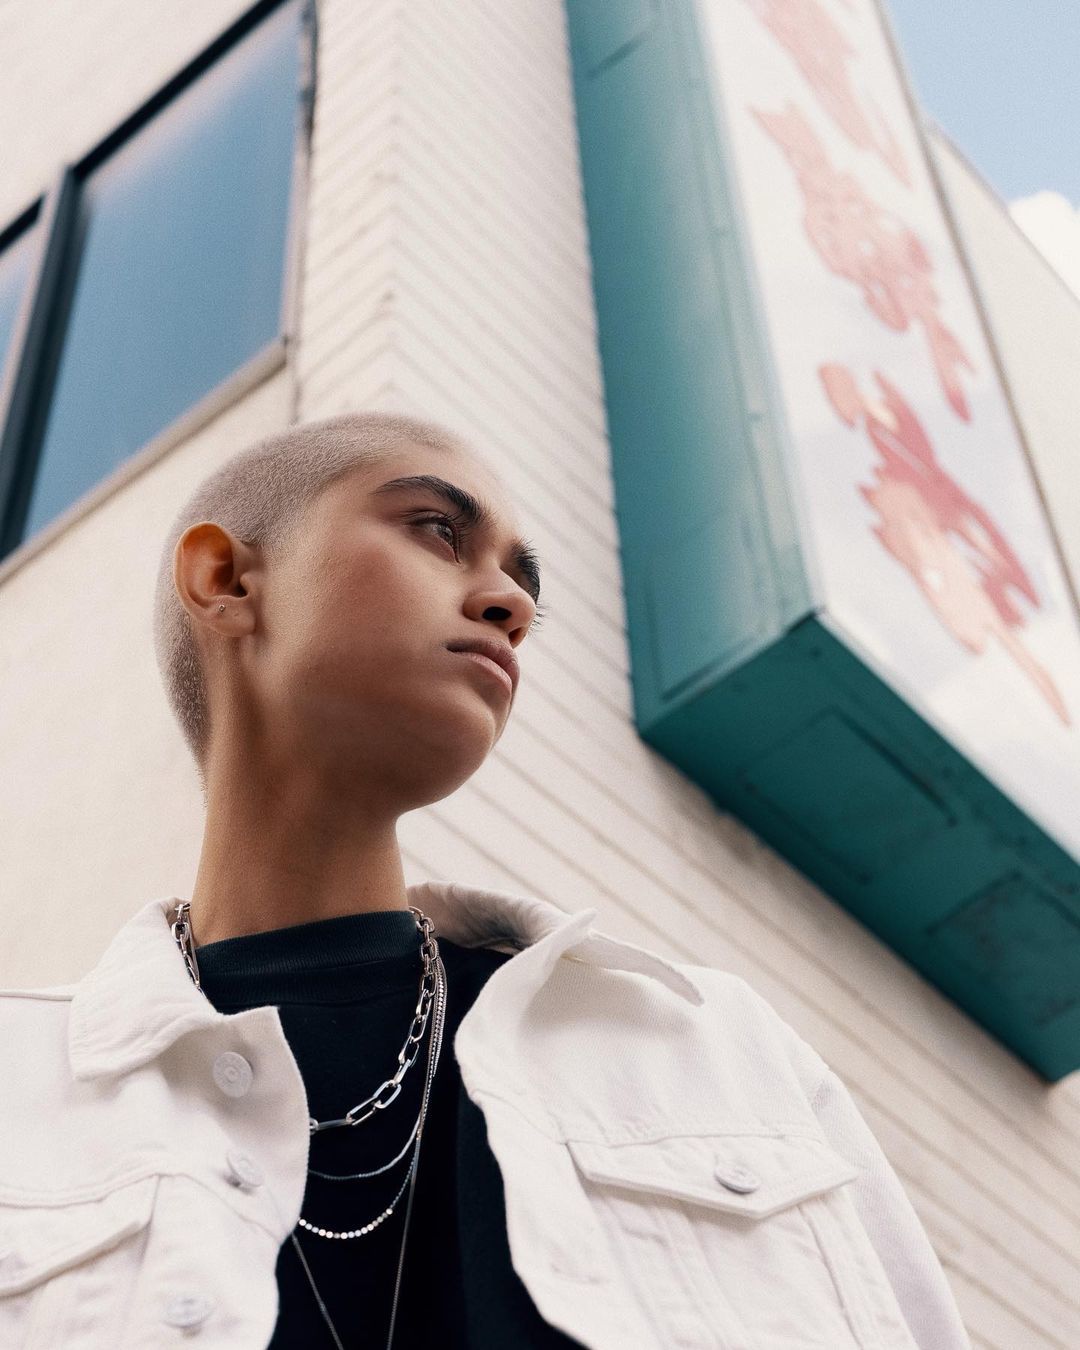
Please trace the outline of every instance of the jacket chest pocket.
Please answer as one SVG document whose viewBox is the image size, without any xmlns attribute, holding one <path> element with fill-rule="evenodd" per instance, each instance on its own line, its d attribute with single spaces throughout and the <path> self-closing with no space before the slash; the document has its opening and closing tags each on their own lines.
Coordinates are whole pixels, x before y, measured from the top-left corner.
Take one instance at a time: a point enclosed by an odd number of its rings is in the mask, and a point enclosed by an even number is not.
<svg viewBox="0 0 1080 1350">
<path fill-rule="evenodd" d="M 567 1145 L 628 1285 L 654 1329 L 657 1348 L 685 1350 L 918 1350 L 845 1188 L 860 1172 L 824 1142 L 805 1135 L 724 1134 L 675 1136 L 622 1145 L 569 1141 Z"/>
<path fill-rule="evenodd" d="M 0 1346 L 13 1350 L 99 1350 L 104 1346 L 119 1347 L 124 1343 L 124 1319 L 130 1305 L 128 1296 L 138 1270 L 143 1232 L 151 1220 L 158 1177 L 152 1176 L 116 1189 L 96 1199 L 26 1205 L 0 1200 Z"/>
</svg>

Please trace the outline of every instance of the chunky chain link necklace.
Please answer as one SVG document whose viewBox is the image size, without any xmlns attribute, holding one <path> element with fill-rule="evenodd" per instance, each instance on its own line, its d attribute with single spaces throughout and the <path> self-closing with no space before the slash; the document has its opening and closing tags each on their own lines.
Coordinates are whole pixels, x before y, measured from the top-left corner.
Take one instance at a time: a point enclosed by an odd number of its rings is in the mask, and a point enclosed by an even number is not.
<svg viewBox="0 0 1080 1350">
<path fill-rule="evenodd" d="M 407 1185 L 409 1189 L 392 1305 L 387 1350 L 392 1346 L 421 1139 L 433 1079 L 441 1050 L 446 998 L 446 974 L 438 949 L 433 921 L 414 906 L 409 906 L 421 938 L 422 971 L 417 1007 L 408 1033 L 398 1056 L 398 1066 L 392 1077 L 382 1083 L 376 1091 L 338 1118 L 320 1122 L 308 1117 L 311 1136 L 326 1129 L 356 1126 L 390 1105 L 398 1096 L 404 1076 L 415 1061 L 434 1006 L 434 1011 L 420 1111 L 405 1144 L 393 1160 L 371 1171 L 342 1175 L 325 1173 L 309 1167 L 310 1174 L 334 1181 L 358 1180 L 382 1174 L 401 1159 L 415 1139 L 412 1158 L 405 1179 L 391 1203 L 369 1223 L 352 1230 L 337 1231 L 314 1225 L 300 1216 L 298 1226 L 322 1238 L 345 1240 L 363 1237 L 385 1222 L 393 1213 Z M 196 989 L 202 990 L 189 916 L 190 902 L 177 903 L 171 930 Z M 291 1240 L 337 1350 L 345 1349 L 327 1310 L 294 1229 Z"/>
</svg>

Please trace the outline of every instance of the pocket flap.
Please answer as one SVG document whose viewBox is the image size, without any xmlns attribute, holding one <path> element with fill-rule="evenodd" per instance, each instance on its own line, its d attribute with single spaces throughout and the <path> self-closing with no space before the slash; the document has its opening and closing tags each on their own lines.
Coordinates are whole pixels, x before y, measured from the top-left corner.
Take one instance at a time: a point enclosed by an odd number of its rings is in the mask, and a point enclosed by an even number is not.
<svg viewBox="0 0 1080 1350">
<path fill-rule="evenodd" d="M 860 1171 L 824 1142 L 808 1136 L 727 1134 L 670 1136 L 623 1145 L 568 1140 L 568 1147 L 579 1171 L 591 1181 L 670 1196 L 757 1219 L 856 1179 Z"/>
<path fill-rule="evenodd" d="M 109 1249 L 144 1228 L 151 1218 L 158 1177 L 152 1176 L 127 1185 L 94 1200 L 20 1206 L 7 1201 L 0 1206 L 0 1297 L 22 1292 L 49 1277 Z"/>
</svg>

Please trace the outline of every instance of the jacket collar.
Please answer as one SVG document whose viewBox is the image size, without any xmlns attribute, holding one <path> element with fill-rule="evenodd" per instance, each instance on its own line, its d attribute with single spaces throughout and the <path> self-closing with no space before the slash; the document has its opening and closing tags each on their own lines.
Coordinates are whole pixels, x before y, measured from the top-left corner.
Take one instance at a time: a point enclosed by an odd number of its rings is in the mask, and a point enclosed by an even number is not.
<svg viewBox="0 0 1080 1350">
<path fill-rule="evenodd" d="M 148 1062 L 188 1031 L 225 1023 L 236 1014 L 219 1013 L 192 983 L 171 931 L 177 897 L 151 899 L 120 928 L 98 962 L 74 987 L 67 1045 L 73 1074 L 79 1080 L 122 1074 Z M 429 881 L 407 886 L 407 900 L 433 919 L 436 934 L 462 946 L 519 951 L 547 939 L 551 962 L 566 951 L 586 963 L 649 975 L 694 1004 L 705 1002 L 701 989 L 686 971 L 647 949 L 616 939 L 592 928 L 597 908 L 568 913 L 547 900 L 457 883 Z"/>
</svg>

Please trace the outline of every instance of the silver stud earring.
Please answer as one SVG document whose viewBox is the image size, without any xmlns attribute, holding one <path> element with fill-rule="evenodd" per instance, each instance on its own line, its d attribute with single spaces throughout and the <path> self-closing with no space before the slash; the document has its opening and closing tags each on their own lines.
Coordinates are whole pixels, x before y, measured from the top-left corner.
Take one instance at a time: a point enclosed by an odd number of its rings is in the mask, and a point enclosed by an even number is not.
<svg viewBox="0 0 1080 1350">
<path fill-rule="evenodd" d="M 222 602 L 222 604 L 219 604 L 218 608 L 219 612 L 221 612 L 225 610 L 225 606 Z"/>
</svg>

